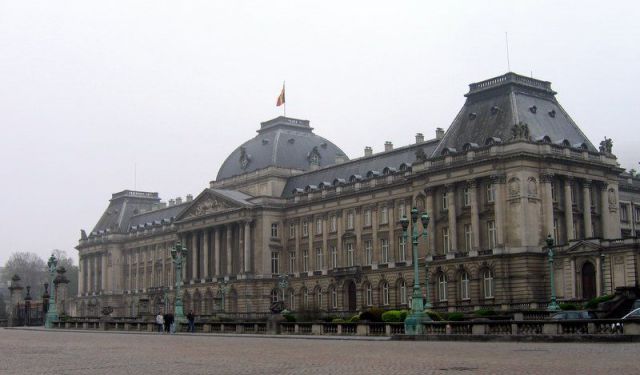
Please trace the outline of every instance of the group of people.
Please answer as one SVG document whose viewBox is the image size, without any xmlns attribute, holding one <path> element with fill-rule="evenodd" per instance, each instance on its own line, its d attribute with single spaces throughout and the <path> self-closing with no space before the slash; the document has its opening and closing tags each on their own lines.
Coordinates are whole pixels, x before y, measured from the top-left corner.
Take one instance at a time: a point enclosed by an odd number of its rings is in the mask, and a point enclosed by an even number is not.
<svg viewBox="0 0 640 375">
<path fill-rule="evenodd" d="M 174 315 L 172 313 L 168 313 L 162 314 L 160 311 L 156 316 L 156 321 L 157 329 L 159 333 L 165 332 L 166 333 L 176 333 L 176 327 Z M 195 332 L 195 317 L 192 310 L 187 314 L 188 328 L 188 332 Z"/>
</svg>

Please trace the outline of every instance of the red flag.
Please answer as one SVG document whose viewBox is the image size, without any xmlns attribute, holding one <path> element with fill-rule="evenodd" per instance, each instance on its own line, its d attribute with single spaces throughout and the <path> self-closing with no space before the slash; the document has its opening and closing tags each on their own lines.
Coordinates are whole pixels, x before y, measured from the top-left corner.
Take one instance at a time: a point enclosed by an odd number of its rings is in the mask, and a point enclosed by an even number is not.
<svg viewBox="0 0 640 375">
<path fill-rule="evenodd" d="M 278 107 L 284 104 L 285 104 L 285 87 L 283 83 L 283 87 L 281 92 L 277 100 L 277 102 L 276 106 L 278 106 Z"/>
</svg>

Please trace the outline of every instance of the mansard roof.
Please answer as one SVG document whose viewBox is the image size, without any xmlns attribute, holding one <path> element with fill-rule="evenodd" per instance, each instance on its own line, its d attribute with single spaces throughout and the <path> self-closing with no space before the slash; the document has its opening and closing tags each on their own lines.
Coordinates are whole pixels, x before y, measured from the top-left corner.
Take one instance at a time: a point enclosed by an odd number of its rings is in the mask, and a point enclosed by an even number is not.
<svg viewBox="0 0 640 375">
<path fill-rule="evenodd" d="M 157 192 L 146 192 L 129 190 L 125 190 L 118 193 L 113 194 L 111 199 L 109 205 L 93 229 L 91 233 L 108 232 L 120 232 L 128 230 L 130 223 L 130 219 L 135 215 L 144 212 L 149 211 L 160 203 L 160 199 Z"/>
<path fill-rule="evenodd" d="M 438 144 L 438 140 L 434 139 L 428 141 L 417 143 L 407 146 L 348 161 L 340 164 L 290 177 L 287 182 L 282 195 L 284 197 L 289 197 L 293 195 L 293 191 L 297 188 L 305 189 L 305 187 L 314 185 L 318 186 L 324 182 L 338 181 L 338 183 L 351 181 L 353 176 L 354 180 L 363 179 L 363 176 L 372 175 L 382 172 L 385 168 L 401 170 L 401 166 L 411 166 L 416 160 L 416 153 L 430 155 L 434 150 Z"/>
<path fill-rule="evenodd" d="M 465 144 L 485 145 L 488 140 L 499 139 L 505 143 L 513 139 L 512 128 L 517 124 L 527 124 L 529 138 L 534 141 L 547 138 L 552 143 L 563 143 L 585 147 L 590 151 L 598 151 L 561 106 L 555 96 L 556 92 L 552 90 L 550 82 L 538 80 L 513 73 L 508 73 L 504 75 L 470 85 L 470 91 L 465 95 L 467 99 L 432 156 L 440 156 L 444 150 L 463 150 Z"/>
</svg>

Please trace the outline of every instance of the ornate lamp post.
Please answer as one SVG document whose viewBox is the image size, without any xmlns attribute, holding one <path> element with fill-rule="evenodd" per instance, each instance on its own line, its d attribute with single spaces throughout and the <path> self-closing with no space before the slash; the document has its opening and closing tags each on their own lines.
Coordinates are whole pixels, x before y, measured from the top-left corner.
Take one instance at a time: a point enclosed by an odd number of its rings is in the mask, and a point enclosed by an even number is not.
<svg viewBox="0 0 640 375">
<path fill-rule="evenodd" d="M 548 249 L 549 274 L 550 281 L 551 295 L 551 299 L 550 303 L 547 308 L 548 311 L 556 311 L 560 309 L 556 301 L 556 298 L 554 282 L 554 255 L 553 250 L 554 240 L 550 234 L 549 234 L 545 241 Z"/>
<path fill-rule="evenodd" d="M 56 303 L 55 301 L 56 297 L 54 288 L 52 288 L 50 295 L 49 301 L 49 305 L 46 316 L 45 324 L 45 328 L 53 328 L 53 322 L 59 319 L 56 308 Z M 50 277 L 50 281 L 49 285 L 53 286 L 56 274 L 57 260 L 53 254 L 52 254 L 47 263 L 49 271 Z"/>
<path fill-rule="evenodd" d="M 227 282 L 225 280 L 221 285 L 219 291 L 219 292 L 221 295 L 222 301 L 221 299 L 222 308 L 222 312 L 226 312 L 225 297 L 228 292 L 229 288 L 229 286 Z"/>
<path fill-rule="evenodd" d="M 178 241 L 172 249 L 171 254 L 172 260 L 175 266 L 176 282 L 176 287 L 175 312 L 175 321 L 178 323 L 182 323 L 186 322 L 183 305 L 181 289 L 182 283 L 182 271 L 184 263 L 186 262 L 188 250 Z"/>
<path fill-rule="evenodd" d="M 282 291 L 282 298 L 283 306 L 286 306 L 286 298 L 285 294 L 287 289 L 289 285 L 288 276 L 287 274 L 282 274 L 277 278 L 279 279 L 278 284 L 279 287 Z"/>
<path fill-rule="evenodd" d="M 426 212 L 420 214 L 415 206 L 411 211 L 412 242 L 414 274 L 414 280 L 411 311 L 405 320 L 405 333 L 409 335 L 419 335 L 424 334 L 424 328 L 422 324 L 423 320 L 429 320 L 428 316 L 423 312 L 424 307 L 419 279 L 418 256 L 418 242 L 420 235 L 417 223 L 419 215 L 423 226 L 422 237 L 427 238 L 427 229 L 430 218 Z M 409 221 L 404 215 L 400 220 L 403 230 L 403 236 L 406 241 L 408 235 Z"/>
</svg>

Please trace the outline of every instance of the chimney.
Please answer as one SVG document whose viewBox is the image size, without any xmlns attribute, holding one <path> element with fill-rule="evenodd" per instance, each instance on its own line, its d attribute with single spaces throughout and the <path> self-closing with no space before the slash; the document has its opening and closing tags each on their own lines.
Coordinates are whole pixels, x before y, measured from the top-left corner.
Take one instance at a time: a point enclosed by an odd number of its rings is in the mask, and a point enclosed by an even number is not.
<svg viewBox="0 0 640 375">
<path fill-rule="evenodd" d="M 175 201 L 174 199 L 170 199 L 169 202 L 169 207 L 173 206 L 175 205 Z"/>
<path fill-rule="evenodd" d="M 445 132 L 444 131 L 442 128 L 437 128 L 436 131 L 436 139 L 439 140 L 443 139 L 444 137 Z"/>
<path fill-rule="evenodd" d="M 186 197 L 186 201 L 189 202 L 193 201 L 193 196 L 192 194 L 188 194 Z"/>
<path fill-rule="evenodd" d="M 364 156 L 367 157 L 372 156 L 373 154 L 372 148 L 370 146 L 366 146 L 364 150 Z"/>
<path fill-rule="evenodd" d="M 182 199 L 181 197 L 177 197 L 175 201 L 176 203 L 176 205 L 178 205 L 182 204 Z"/>
<path fill-rule="evenodd" d="M 341 154 L 336 154 L 335 161 L 336 164 L 340 164 L 345 162 L 346 160 L 345 155 Z"/>
<path fill-rule="evenodd" d="M 384 150 L 385 152 L 393 150 L 393 146 L 392 142 L 388 141 L 386 141 L 384 145 Z"/>
<path fill-rule="evenodd" d="M 416 141 L 416 143 L 420 143 L 424 142 L 424 137 L 423 133 L 417 133 L 415 137 Z"/>
</svg>

